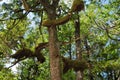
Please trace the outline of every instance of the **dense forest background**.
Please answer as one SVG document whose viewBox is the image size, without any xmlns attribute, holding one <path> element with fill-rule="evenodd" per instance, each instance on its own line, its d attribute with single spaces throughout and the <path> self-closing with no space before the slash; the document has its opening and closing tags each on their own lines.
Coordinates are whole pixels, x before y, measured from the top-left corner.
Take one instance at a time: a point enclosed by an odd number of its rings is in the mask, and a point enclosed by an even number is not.
<svg viewBox="0 0 120 80">
<path fill-rule="evenodd" d="M 62 0 L 0 0 L 0 80 L 58 80 L 120 80 L 120 0 Z"/>
</svg>

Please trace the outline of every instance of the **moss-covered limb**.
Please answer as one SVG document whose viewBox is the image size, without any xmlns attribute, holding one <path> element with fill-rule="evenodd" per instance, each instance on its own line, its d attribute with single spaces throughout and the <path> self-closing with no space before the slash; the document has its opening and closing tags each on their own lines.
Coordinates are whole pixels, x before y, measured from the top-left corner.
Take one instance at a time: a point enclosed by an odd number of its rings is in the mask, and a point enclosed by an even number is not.
<svg viewBox="0 0 120 80">
<path fill-rule="evenodd" d="M 89 63 L 86 62 L 88 61 L 82 60 L 74 60 L 73 63 L 73 69 L 76 71 L 80 71 L 78 70 L 83 71 L 88 68 L 89 68 Z"/>
<path fill-rule="evenodd" d="M 11 57 L 17 59 L 28 58 L 29 57 L 33 57 L 34 55 L 32 54 L 34 54 L 30 49 L 24 48 L 19 50 L 14 54 L 9 57 Z"/>
<path fill-rule="evenodd" d="M 35 53 L 34 54 L 36 58 L 37 56 L 37 60 L 41 63 L 45 62 L 45 57 L 42 55 L 41 50 L 47 47 L 48 46 L 48 42 L 44 42 L 46 43 L 39 43 L 37 47 L 35 47 Z"/>
<path fill-rule="evenodd" d="M 23 48 L 19 50 L 14 54 L 9 57 L 16 59 L 18 59 L 13 63 L 14 64 L 8 67 L 9 68 L 15 65 L 19 62 L 27 58 L 34 57 L 34 51 L 33 53 L 30 49 L 24 48 Z"/>
<path fill-rule="evenodd" d="M 83 60 L 70 60 L 72 59 L 62 57 L 63 63 L 63 73 L 65 73 L 70 69 L 74 69 L 76 71 L 80 71 L 78 70 L 83 71 L 89 67 L 89 63 L 88 65 L 87 61 Z"/>
<path fill-rule="evenodd" d="M 54 20 L 44 20 L 42 23 L 43 26 L 50 27 L 52 25 L 54 25 Z"/>
<path fill-rule="evenodd" d="M 41 50 L 46 47 L 48 46 L 48 42 L 44 42 L 46 43 L 41 43 L 37 45 L 39 46 L 35 47 L 35 51 L 34 52 L 29 49 L 25 48 L 19 50 L 14 54 L 9 57 L 11 57 L 18 60 L 18 62 L 27 58 L 34 57 L 36 57 L 40 63 L 43 63 L 45 61 L 45 57 L 42 55 Z"/>
<path fill-rule="evenodd" d="M 43 53 L 37 52 L 39 53 L 35 53 L 35 57 L 36 56 L 38 61 L 41 63 L 45 62 L 45 57 L 41 54 Z"/>
<path fill-rule="evenodd" d="M 45 26 L 49 27 L 53 25 L 61 25 L 67 23 L 70 19 L 72 15 L 72 12 L 77 12 L 83 10 L 84 10 L 84 4 L 83 0 L 74 0 L 71 8 L 67 15 L 57 19 L 53 20 L 47 19 L 49 20 L 44 20 L 42 23 L 43 26 Z"/>
<path fill-rule="evenodd" d="M 62 57 L 63 63 L 63 73 L 65 73 L 69 70 L 72 69 L 71 60 L 67 58 Z"/>
<path fill-rule="evenodd" d="M 62 17 L 55 20 L 44 20 L 42 24 L 44 26 L 51 27 L 49 26 L 56 25 L 61 25 L 67 23 L 70 19 L 72 15 L 73 14 L 69 13 L 67 15 Z"/>
<path fill-rule="evenodd" d="M 42 49 L 47 47 L 48 46 L 48 42 L 43 42 L 45 43 L 39 43 L 37 47 L 35 47 L 35 51 L 39 51 L 37 50 L 41 51 Z"/>
<path fill-rule="evenodd" d="M 69 13 L 65 16 L 57 19 L 54 21 L 55 26 L 56 25 L 61 25 L 67 23 L 70 19 L 72 15 L 73 14 Z"/>
<path fill-rule="evenodd" d="M 71 8 L 70 12 L 77 12 L 83 10 L 84 10 L 84 4 L 83 0 L 74 0 Z"/>
</svg>

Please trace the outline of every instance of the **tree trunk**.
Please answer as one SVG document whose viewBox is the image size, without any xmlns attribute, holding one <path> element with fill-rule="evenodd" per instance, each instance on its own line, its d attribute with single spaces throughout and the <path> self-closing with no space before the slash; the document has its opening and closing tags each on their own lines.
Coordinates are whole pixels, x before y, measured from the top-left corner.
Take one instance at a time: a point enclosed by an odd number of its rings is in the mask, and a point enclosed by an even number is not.
<svg viewBox="0 0 120 80">
<path fill-rule="evenodd" d="M 61 75 L 60 62 L 59 45 L 57 34 L 56 24 L 55 26 L 54 24 L 50 26 L 46 26 L 48 27 L 49 37 L 49 51 L 50 65 L 50 70 L 51 80 L 61 80 Z M 58 5 L 59 1 L 60 0 L 54 0 L 50 1 L 52 2 L 52 4 L 47 2 L 50 2 L 46 0 L 39 0 L 42 5 L 43 5 L 48 17 L 48 20 L 55 20 L 56 18 L 56 9 Z"/>
<path fill-rule="evenodd" d="M 80 34 L 80 22 L 78 12 L 77 14 L 78 16 L 74 23 L 75 23 L 75 37 L 76 51 L 76 55 L 78 60 L 81 60 L 82 58 L 81 50 L 81 46 L 79 45 L 81 45 Z M 83 72 L 81 71 L 77 71 L 76 80 L 83 80 Z"/>
<path fill-rule="evenodd" d="M 49 35 L 49 49 L 50 63 L 50 68 L 51 80 L 61 80 L 61 75 L 60 62 L 59 46 L 59 43 L 57 35 L 57 31 L 56 26 L 52 25 L 54 26 L 48 27 Z M 49 15 L 49 19 L 52 20 L 50 19 L 55 19 L 56 17 L 55 11 L 53 11 L 53 14 Z"/>
<path fill-rule="evenodd" d="M 89 36 L 85 35 L 84 38 L 84 44 L 87 52 L 88 62 L 91 60 L 89 60 L 90 56 L 90 46 L 88 44 L 87 37 Z M 88 73 L 89 80 L 94 80 L 92 73 L 91 66 L 90 68 L 91 64 L 89 64 Z"/>
<path fill-rule="evenodd" d="M 50 27 L 48 31 L 49 31 L 49 47 L 50 61 L 50 68 L 51 76 L 51 80 L 61 80 L 61 76 L 60 63 L 59 49 L 58 45 L 57 34 L 56 27 Z"/>
</svg>

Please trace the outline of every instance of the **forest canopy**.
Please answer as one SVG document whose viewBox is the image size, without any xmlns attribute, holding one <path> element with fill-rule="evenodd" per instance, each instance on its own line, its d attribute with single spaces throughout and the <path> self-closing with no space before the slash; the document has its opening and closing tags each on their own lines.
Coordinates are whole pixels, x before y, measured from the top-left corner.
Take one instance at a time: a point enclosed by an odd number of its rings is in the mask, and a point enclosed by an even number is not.
<svg viewBox="0 0 120 80">
<path fill-rule="evenodd" d="M 13 80 L 119 80 L 120 78 L 120 0 L 0 0 L 0 80 L 8 80 L 6 79 Z"/>
</svg>

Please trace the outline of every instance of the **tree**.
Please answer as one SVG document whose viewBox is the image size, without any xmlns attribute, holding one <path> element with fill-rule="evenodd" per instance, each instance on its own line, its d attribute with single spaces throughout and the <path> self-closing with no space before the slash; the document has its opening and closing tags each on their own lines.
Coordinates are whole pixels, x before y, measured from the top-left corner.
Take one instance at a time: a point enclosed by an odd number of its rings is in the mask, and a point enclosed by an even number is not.
<svg viewBox="0 0 120 80">
<path fill-rule="evenodd" d="M 51 77 L 52 80 L 68 80 L 72 79 L 73 80 L 77 79 L 77 80 L 92 79 L 90 80 L 99 79 L 112 79 L 114 80 L 119 79 L 119 65 L 120 67 L 119 60 L 119 19 L 119 1 L 117 0 L 110 1 L 106 0 L 106 1 L 102 0 L 96 1 L 86 1 L 78 0 L 70 1 L 70 5 L 65 2 L 61 0 L 33 0 L 27 1 L 23 0 L 19 1 L 14 0 L 9 3 L 3 2 L 0 11 L 1 16 L 0 17 L 0 49 L 1 55 L 0 61 L 3 62 L 3 66 L 7 61 L 12 61 L 6 58 L 10 57 L 15 59 L 12 66 L 9 67 L 9 68 L 18 63 L 19 63 L 19 68 L 20 72 L 17 74 L 21 74 L 20 79 L 41 79 L 45 80 L 47 75 L 47 79 Z M 30 77 L 35 72 L 39 75 Z M 82 79 L 78 78 L 80 71 L 82 74 L 81 78 Z M 42 74 L 44 73 L 40 71 L 42 70 L 47 74 Z M 50 75 L 46 72 L 50 71 Z M 85 5 L 85 11 L 82 11 L 84 8 Z M 75 79 L 75 77 L 77 71 L 77 75 Z M 71 75 L 74 74 L 74 76 Z M 49 66 L 50 63 L 50 68 Z"/>
</svg>

